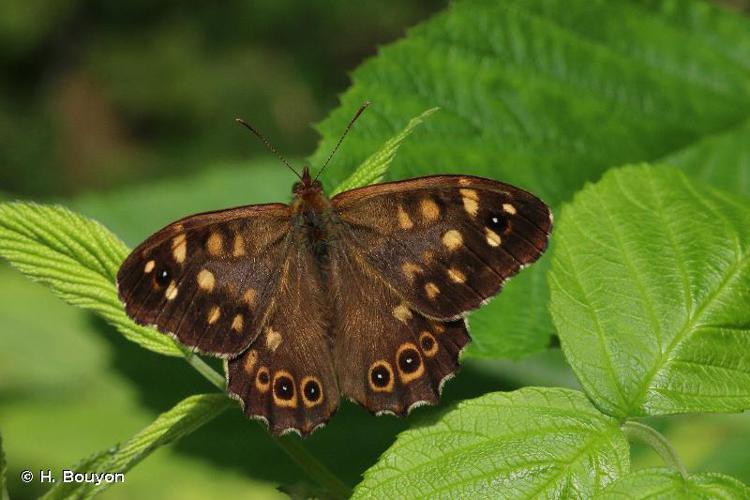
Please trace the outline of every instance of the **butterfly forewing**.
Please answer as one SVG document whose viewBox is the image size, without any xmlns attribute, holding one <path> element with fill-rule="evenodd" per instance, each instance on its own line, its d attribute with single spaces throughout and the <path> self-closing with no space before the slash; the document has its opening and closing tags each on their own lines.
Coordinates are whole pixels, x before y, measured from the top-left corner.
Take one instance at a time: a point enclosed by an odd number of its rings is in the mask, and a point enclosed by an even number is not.
<svg viewBox="0 0 750 500">
<path fill-rule="evenodd" d="M 228 362 L 226 370 L 229 394 L 240 400 L 246 414 L 265 421 L 274 434 L 280 434 L 293 430 L 305 435 L 326 422 L 337 409 L 340 398 L 331 355 L 324 289 L 314 257 L 299 230 L 294 230 L 295 242 L 289 247 L 287 257 L 279 263 L 281 274 L 276 292 L 264 321 L 260 326 L 258 336 L 243 355 Z"/>
<path fill-rule="evenodd" d="M 523 267 L 537 260 L 546 248 L 551 222 L 549 209 L 542 201 L 527 192 L 509 185 L 486 179 L 468 176 L 436 176 L 371 186 L 342 193 L 331 200 L 342 222 L 339 237 L 362 255 L 369 266 L 413 308 L 428 317 L 446 320 L 455 319 L 476 308 L 499 291 L 505 281 Z"/>
<path fill-rule="evenodd" d="M 281 203 L 245 207 L 191 216 L 169 225 L 153 235 L 135 249 L 122 265 L 117 275 L 118 291 L 129 315 L 140 324 L 153 325 L 160 331 L 172 335 L 195 350 L 224 357 L 234 356 L 242 352 L 252 340 L 274 293 L 279 274 L 277 264 L 283 260 L 290 238 L 289 208 Z"/>
</svg>

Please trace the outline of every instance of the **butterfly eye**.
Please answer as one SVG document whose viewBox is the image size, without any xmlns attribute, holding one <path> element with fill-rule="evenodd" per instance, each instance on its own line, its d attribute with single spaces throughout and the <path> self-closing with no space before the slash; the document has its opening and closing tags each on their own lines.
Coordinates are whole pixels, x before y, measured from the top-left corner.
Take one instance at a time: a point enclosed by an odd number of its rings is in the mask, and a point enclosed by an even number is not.
<svg viewBox="0 0 750 500">
<path fill-rule="evenodd" d="M 508 220 L 506 216 L 499 214 L 490 215 L 487 221 L 487 227 L 488 227 L 498 233 L 503 233 L 507 229 L 508 225 Z"/>
<path fill-rule="evenodd" d="M 162 287 L 167 286 L 171 281 L 172 277 L 171 273 L 168 268 L 164 267 L 160 267 L 156 272 L 154 276 L 154 280 L 156 284 Z"/>
<path fill-rule="evenodd" d="M 278 399 L 284 400 L 286 401 L 291 400 L 294 396 L 294 386 L 293 382 L 289 377 L 285 376 L 281 376 L 276 379 L 274 386 L 274 393 Z"/>
<path fill-rule="evenodd" d="M 400 370 L 403 372 L 408 374 L 416 372 L 419 368 L 421 364 L 419 353 L 415 349 L 411 348 L 407 348 L 400 353 L 398 361 Z"/>
</svg>

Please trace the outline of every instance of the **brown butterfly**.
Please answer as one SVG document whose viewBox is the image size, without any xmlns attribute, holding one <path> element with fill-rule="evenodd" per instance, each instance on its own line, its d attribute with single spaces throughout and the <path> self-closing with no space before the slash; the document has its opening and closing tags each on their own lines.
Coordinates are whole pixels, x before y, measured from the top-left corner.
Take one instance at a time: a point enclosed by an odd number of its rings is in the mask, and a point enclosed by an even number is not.
<svg viewBox="0 0 750 500">
<path fill-rule="evenodd" d="M 294 187 L 292 204 L 253 205 L 188 216 L 165 227 L 140 244 L 123 263 L 117 275 L 119 294 L 129 316 L 140 324 L 151 325 L 196 351 L 225 359 L 228 395 L 239 400 L 247 416 L 263 420 L 275 435 L 293 431 L 305 436 L 326 423 L 337 409 L 341 394 L 375 413 L 405 414 L 418 405 L 437 403 L 444 383 L 459 369 L 459 353 L 470 342 L 465 316 L 499 292 L 504 282 L 544 253 L 552 223 L 549 208 L 532 194 L 504 183 L 474 176 L 440 175 L 379 184 L 343 192 L 329 199 L 307 166 Z"/>
</svg>

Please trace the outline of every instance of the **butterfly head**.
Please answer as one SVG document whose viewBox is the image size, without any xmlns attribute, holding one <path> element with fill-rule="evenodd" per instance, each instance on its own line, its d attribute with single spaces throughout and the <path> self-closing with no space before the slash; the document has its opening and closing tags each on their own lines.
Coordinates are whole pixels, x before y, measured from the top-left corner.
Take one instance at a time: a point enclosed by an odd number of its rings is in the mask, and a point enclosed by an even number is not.
<svg viewBox="0 0 750 500">
<path fill-rule="evenodd" d="M 301 181 L 294 183 L 292 193 L 299 197 L 305 197 L 322 192 L 322 185 L 320 181 L 311 177 L 309 167 L 305 166 L 300 180 Z"/>
</svg>

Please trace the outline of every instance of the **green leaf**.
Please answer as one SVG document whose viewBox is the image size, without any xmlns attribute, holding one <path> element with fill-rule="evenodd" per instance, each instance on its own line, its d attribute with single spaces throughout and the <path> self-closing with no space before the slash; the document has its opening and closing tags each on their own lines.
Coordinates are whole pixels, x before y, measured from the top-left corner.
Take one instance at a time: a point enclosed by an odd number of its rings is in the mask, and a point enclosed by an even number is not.
<svg viewBox="0 0 750 500">
<path fill-rule="evenodd" d="M 376 152 L 371 155 L 345 180 L 332 192 L 331 197 L 341 192 L 361 187 L 380 182 L 382 180 L 395 156 L 402 142 L 412 133 L 414 129 L 439 108 L 432 108 L 413 118 L 412 118 L 403 130 L 393 137 L 387 140 Z"/>
<path fill-rule="evenodd" d="M 7 463 L 3 447 L 2 436 L 0 434 L 0 500 L 9 500 L 9 497 L 6 483 Z"/>
<path fill-rule="evenodd" d="M 403 432 L 378 463 L 365 473 L 363 482 L 356 488 L 354 498 L 413 498 L 417 497 L 486 498 L 590 497 L 616 478 L 629 470 L 629 447 L 616 421 L 602 414 L 578 391 L 548 388 L 525 388 L 511 393 L 492 393 L 473 400 L 464 401 L 446 413 L 434 423 Z"/>
<path fill-rule="evenodd" d="M 554 211 L 588 181 L 597 180 L 609 167 L 663 158 L 745 121 L 750 115 L 749 21 L 705 3 L 664 1 L 518 0 L 471 0 L 453 3 L 446 11 L 411 30 L 406 38 L 383 48 L 353 73 L 353 85 L 341 98 L 341 106 L 317 127 L 324 137 L 310 164 L 321 165 L 360 102 L 370 99 L 373 103 L 327 171 L 323 180 L 328 188 L 339 185 L 369 155 L 426 107 L 439 106 L 442 110 L 416 132 L 413 139 L 403 144 L 387 173 L 386 180 L 443 173 L 468 173 L 495 178 L 530 190 L 550 204 Z M 546 262 L 542 261 L 510 282 L 499 298 L 471 316 L 473 342 L 466 354 L 487 357 L 520 356 L 545 347 L 553 330 L 547 309 Z"/>
<path fill-rule="evenodd" d="M 195 430 L 218 415 L 234 403 L 223 394 L 204 394 L 190 396 L 168 411 L 160 415 L 154 422 L 127 441 L 108 450 L 102 451 L 75 465 L 70 470 L 82 473 L 91 472 L 101 473 L 106 472 L 118 472 L 125 473 L 160 447 L 175 441 Z M 104 482 L 98 485 L 94 483 L 64 483 L 60 481 L 43 496 L 48 500 L 73 497 L 78 498 L 90 498 L 100 493 L 112 484 Z"/>
<path fill-rule="evenodd" d="M 750 197 L 750 119 L 729 130 L 706 138 L 687 148 L 670 155 L 662 159 L 663 163 L 681 167 L 687 174 L 704 182 L 728 191 Z"/>
<path fill-rule="evenodd" d="M 679 171 L 663 167 L 633 166 L 611 171 L 599 183 L 585 188 L 563 212 L 556 236 L 557 249 L 550 274 L 551 310 L 567 357 L 587 393 L 600 409 L 617 417 L 710 411 L 721 412 L 741 411 L 750 407 L 750 252 L 750 206 L 746 201 L 692 182 Z"/>
<path fill-rule="evenodd" d="M 664 468 L 651 468 L 633 472 L 620 478 L 608 486 L 597 499 L 684 499 L 688 500 L 705 499 L 750 499 L 750 489 L 737 479 L 719 473 L 705 473 L 692 475 L 685 479 L 676 470 Z"/>
<path fill-rule="evenodd" d="M 61 207 L 15 202 L 0 204 L 0 255 L 27 276 L 50 287 L 52 291 L 69 303 L 96 312 L 113 325 L 127 338 L 147 349 L 166 355 L 181 356 L 182 352 L 170 338 L 152 329 L 136 325 L 125 313 L 116 291 L 115 278 L 118 269 L 128 252 L 127 248 L 119 239 L 98 223 Z"/>
</svg>

